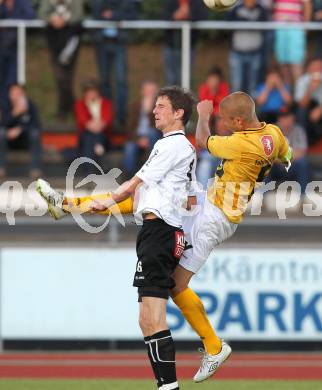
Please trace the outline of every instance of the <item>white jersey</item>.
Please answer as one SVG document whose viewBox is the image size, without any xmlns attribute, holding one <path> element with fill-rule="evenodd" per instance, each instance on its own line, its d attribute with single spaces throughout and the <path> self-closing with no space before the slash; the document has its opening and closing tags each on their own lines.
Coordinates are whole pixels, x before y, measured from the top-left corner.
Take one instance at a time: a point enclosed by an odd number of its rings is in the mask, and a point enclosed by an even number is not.
<svg viewBox="0 0 322 390">
<path fill-rule="evenodd" d="M 196 182 L 195 172 L 196 166 L 196 154 L 195 149 L 186 137 L 183 131 L 175 131 L 166 134 L 163 138 L 157 141 L 147 161 L 136 175 L 144 182 L 139 189 L 139 200 L 135 216 L 142 218 L 142 214 L 152 212 L 171 226 L 182 227 L 182 216 L 183 208 L 188 196 L 194 194 L 191 183 Z"/>
</svg>

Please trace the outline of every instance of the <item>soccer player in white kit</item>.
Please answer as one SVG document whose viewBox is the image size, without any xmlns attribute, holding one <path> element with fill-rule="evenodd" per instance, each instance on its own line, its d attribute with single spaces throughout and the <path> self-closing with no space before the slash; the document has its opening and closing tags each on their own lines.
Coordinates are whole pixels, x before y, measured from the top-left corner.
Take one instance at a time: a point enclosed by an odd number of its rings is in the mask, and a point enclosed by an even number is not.
<svg viewBox="0 0 322 390">
<path fill-rule="evenodd" d="M 138 288 L 138 293 L 140 305 L 139 324 L 143 334 L 149 358 L 157 383 L 158 388 L 164 390 L 175 390 L 179 389 L 176 375 L 174 343 L 166 321 L 166 306 L 169 295 L 169 291 L 175 287 L 175 282 L 172 275 L 178 263 L 185 248 L 185 242 L 182 227 L 182 211 L 189 203 L 194 194 L 189 185 L 195 180 L 196 154 L 195 149 L 186 137 L 184 127 L 190 118 L 194 104 L 194 99 L 191 93 L 179 87 L 165 87 L 158 92 L 155 107 L 153 111 L 155 118 L 155 125 L 163 134 L 163 138 L 156 142 L 147 161 L 134 177 L 127 182 L 122 184 L 107 200 L 94 200 L 89 207 L 95 211 L 104 211 L 116 203 L 121 202 L 134 195 L 135 191 L 139 191 L 139 200 L 135 214 L 143 219 L 143 225 L 138 235 L 136 247 L 138 260 L 133 285 Z M 44 181 L 38 181 L 38 190 L 52 208 L 53 212 L 60 213 L 63 208 L 63 198 Z M 53 202 L 56 196 L 58 201 Z"/>
</svg>

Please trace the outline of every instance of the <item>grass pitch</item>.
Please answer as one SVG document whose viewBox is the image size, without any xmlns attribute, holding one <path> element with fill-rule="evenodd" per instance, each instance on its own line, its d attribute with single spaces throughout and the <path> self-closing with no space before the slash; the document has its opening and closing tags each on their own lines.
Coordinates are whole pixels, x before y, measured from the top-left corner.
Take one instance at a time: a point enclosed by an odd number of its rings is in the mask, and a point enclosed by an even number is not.
<svg viewBox="0 0 322 390">
<path fill-rule="evenodd" d="M 156 389 L 155 382 L 147 380 L 24 380 L 0 380 L 0 390 L 151 390 Z M 180 389 L 185 390 L 275 390 L 322 390 L 322 381 L 262 381 L 254 380 L 248 381 L 244 380 L 228 381 L 218 381 L 210 380 L 197 385 L 191 381 L 180 381 Z"/>
</svg>

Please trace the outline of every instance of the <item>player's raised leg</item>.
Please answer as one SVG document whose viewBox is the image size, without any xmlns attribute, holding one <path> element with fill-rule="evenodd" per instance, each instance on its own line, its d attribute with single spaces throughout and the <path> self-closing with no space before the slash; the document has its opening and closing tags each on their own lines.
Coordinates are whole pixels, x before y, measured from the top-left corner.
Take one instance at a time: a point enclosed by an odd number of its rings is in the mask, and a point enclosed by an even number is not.
<svg viewBox="0 0 322 390">
<path fill-rule="evenodd" d="M 71 212 L 85 213 L 89 212 L 93 213 L 92 205 L 93 201 L 99 201 L 104 202 L 111 198 L 111 193 L 110 192 L 103 194 L 99 194 L 83 197 L 64 197 L 63 207 L 66 212 L 73 213 Z M 118 214 L 133 214 L 133 197 L 128 197 L 128 198 L 111 206 L 104 210 L 100 211 L 96 211 L 95 213 L 103 215 Z"/>
<path fill-rule="evenodd" d="M 48 205 L 48 212 L 56 221 L 73 212 L 81 214 L 89 212 L 93 212 L 91 206 L 93 200 L 106 200 L 111 197 L 111 193 L 100 194 L 83 197 L 66 197 L 63 192 L 58 191 L 51 187 L 49 183 L 42 179 L 38 179 L 37 184 L 37 190 Z M 97 213 L 102 215 L 119 214 L 131 214 L 133 211 L 133 201 L 131 196 L 123 201 L 116 204 L 103 211 L 97 211 Z"/>
<path fill-rule="evenodd" d="M 42 179 L 38 179 L 36 188 L 38 192 L 46 202 L 48 206 L 48 212 L 54 219 L 58 220 L 64 217 L 66 213 L 63 208 L 64 195 L 63 192 L 58 191 L 52 188 L 48 182 Z"/>
</svg>

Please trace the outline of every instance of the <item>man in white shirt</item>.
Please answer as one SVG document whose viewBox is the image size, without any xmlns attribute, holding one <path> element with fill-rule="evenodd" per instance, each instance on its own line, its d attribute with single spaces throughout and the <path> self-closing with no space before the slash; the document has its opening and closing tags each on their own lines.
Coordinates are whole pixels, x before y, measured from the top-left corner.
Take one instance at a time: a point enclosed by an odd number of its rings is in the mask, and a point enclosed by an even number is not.
<svg viewBox="0 0 322 390">
<path fill-rule="evenodd" d="M 138 235 L 136 248 L 138 258 L 133 285 L 138 288 L 140 307 L 139 323 L 141 328 L 151 364 L 159 389 L 168 390 L 174 390 L 179 389 L 176 375 L 174 343 L 166 321 L 166 306 L 169 295 L 169 291 L 175 287 L 175 282 L 172 276 L 185 248 L 185 242 L 182 227 L 182 212 L 187 204 L 189 195 L 193 195 L 189 185 L 195 180 L 196 153 L 194 148 L 185 136 L 184 127 L 190 118 L 193 109 L 194 99 L 190 93 L 179 87 L 164 87 L 158 92 L 155 107 L 153 111 L 155 118 L 155 125 L 163 134 L 163 138 L 156 142 L 148 160 L 138 172 L 128 181 L 123 184 L 105 201 L 94 200 L 90 207 L 93 211 L 103 211 L 118 203 L 139 192 L 139 200 L 135 215 L 143 220 L 143 225 Z M 56 195 L 46 182 L 40 181 L 37 189 L 50 205 Z"/>
</svg>

